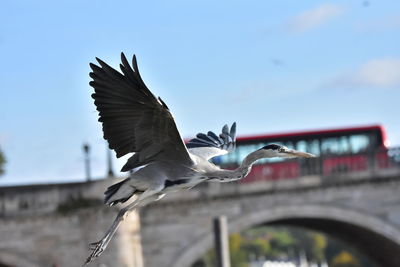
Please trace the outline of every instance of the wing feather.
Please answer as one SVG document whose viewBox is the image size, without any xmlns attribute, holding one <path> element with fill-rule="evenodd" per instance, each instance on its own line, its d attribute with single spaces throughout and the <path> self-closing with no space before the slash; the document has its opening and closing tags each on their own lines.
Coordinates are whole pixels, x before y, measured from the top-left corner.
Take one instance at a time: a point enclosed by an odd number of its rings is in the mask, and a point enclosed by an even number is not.
<svg viewBox="0 0 400 267">
<path fill-rule="evenodd" d="M 99 66 L 90 62 L 91 73 L 89 74 L 92 80 L 89 84 L 93 87 L 95 92 L 92 95 L 94 102 L 99 113 L 99 120 L 102 124 L 103 128 L 104 137 L 108 142 L 111 149 L 115 150 L 118 158 L 129 153 L 135 152 L 134 156 L 129 159 L 121 171 L 128 171 L 133 168 L 156 161 L 172 161 L 183 164 L 191 165 L 192 161 L 188 152 L 178 131 L 172 115 L 164 102 L 156 98 L 147 87 L 140 76 L 135 55 L 133 57 L 131 66 L 122 52 L 120 66 L 121 72 L 119 72 L 100 59 L 96 58 Z"/>
<path fill-rule="evenodd" d="M 218 137 L 214 132 L 210 131 L 206 134 L 202 133 L 197 134 L 195 138 L 190 140 L 186 145 L 189 150 L 189 152 L 200 157 L 207 159 L 207 160 L 216 156 L 223 155 L 228 153 L 234 150 L 236 145 L 236 123 L 233 123 L 230 129 L 229 129 L 228 125 L 224 125 L 221 133 Z"/>
</svg>

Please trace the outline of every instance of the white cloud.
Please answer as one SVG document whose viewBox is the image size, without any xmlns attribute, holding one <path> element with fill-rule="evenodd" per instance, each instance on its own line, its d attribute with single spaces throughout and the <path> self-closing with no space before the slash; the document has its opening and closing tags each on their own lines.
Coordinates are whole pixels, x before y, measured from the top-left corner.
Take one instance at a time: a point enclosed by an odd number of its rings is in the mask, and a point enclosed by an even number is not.
<svg viewBox="0 0 400 267">
<path fill-rule="evenodd" d="M 344 10 L 342 6 L 330 4 L 324 4 L 312 9 L 303 12 L 295 17 L 291 19 L 286 23 L 290 31 L 297 32 L 304 32 L 316 28 L 321 25 L 325 23 L 342 14 Z"/>
<path fill-rule="evenodd" d="M 350 71 L 335 78 L 330 81 L 328 85 L 332 87 L 359 87 L 388 88 L 398 86 L 400 86 L 400 58 L 384 58 L 382 59 L 377 59 L 371 60 L 363 64 L 355 70 Z"/>
</svg>

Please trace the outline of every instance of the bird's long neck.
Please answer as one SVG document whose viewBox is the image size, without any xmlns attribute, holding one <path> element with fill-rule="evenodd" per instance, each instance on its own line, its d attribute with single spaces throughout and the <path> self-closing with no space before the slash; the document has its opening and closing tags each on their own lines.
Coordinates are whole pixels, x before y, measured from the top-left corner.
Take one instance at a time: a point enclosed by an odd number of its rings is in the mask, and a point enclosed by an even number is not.
<svg viewBox="0 0 400 267">
<path fill-rule="evenodd" d="M 264 156 L 260 150 L 257 150 L 247 155 L 239 167 L 233 170 L 221 170 L 216 172 L 214 177 L 210 177 L 211 179 L 209 180 L 213 180 L 221 182 L 228 182 L 238 180 L 243 178 L 247 176 L 251 170 L 252 166 L 253 165 L 255 161 L 264 157 Z"/>
<path fill-rule="evenodd" d="M 263 158 L 263 155 L 261 151 L 259 150 L 257 150 L 247 155 L 244 159 L 241 164 L 235 171 L 236 171 L 239 173 L 243 173 L 244 175 L 243 177 L 247 176 L 248 174 L 251 170 L 253 164 L 259 159 Z"/>
<path fill-rule="evenodd" d="M 244 168 L 244 169 L 248 168 L 252 169 L 251 168 L 255 161 L 259 160 L 260 159 L 265 157 L 265 156 L 261 150 L 257 150 L 247 155 L 244 159 L 241 164 L 238 168 L 239 169 Z"/>
</svg>

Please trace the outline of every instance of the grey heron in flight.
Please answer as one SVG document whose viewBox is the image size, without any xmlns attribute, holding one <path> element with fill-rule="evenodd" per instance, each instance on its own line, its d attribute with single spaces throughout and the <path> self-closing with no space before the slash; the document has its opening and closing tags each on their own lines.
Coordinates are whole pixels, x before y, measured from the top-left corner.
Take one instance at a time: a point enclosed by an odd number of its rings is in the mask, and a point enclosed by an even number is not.
<svg viewBox="0 0 400 267">
<path fill-rule="evenodd" d="M 167 193 L 189 189 L 202 182 L 208 181 L 225 182 L 235 181 L 246 177 L 250 171 L 254 162 L 262 158 L 281 157 L 312 157 L 312 154 L 296 151 L 280 145 L 272 144 L 263 147 L 247 155 L 239 167 L 233 170 L 222 169 L 210 162 L 211 158 L 231 152 L 235 149 L 236 137 L 236 122 L 229 128 L 226 124 L 219 135 L 210 131 L 206 134 L 200 133 L 185 145 L 179 133 L 170 110 L 161 98 L 154 96 L 144 83 L 139 73 L 135 55 L 132 59 L 132 68 L 122 52 L 120 66 L 121 72 L 117 71 L 98 58 L 99 66 L 91 63 L 90 84 L 94 89 L 93 98 L 99 114 L 99 120 L 102 124 L 104 137 L 109 142 L 109 147 L 116 152 L 117 158 L 130 153 L 134 153 L 120 171 L 131 171 L 129 177 L 124 180 L 109 187 L 105 192 L 105 203 L 110 206 L 132 200 L 129 204 L 120 210 L 115 220 L 102 239 L 98 242 L 90 244 L 92 251 L 85 264 L 89 263 L 103 252 L 122 221 L 129 211 L 160 199 Z"/>
</svg>

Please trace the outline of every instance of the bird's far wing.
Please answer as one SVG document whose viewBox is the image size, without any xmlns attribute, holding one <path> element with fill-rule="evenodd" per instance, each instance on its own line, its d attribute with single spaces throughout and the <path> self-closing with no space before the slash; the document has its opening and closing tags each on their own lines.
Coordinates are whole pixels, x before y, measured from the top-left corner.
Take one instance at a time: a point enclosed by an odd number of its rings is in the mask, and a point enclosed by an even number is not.
<svg viewBox="0 0 400 267">
<path fill-rule="evenodd" d="M 115 150 L 118 158 L 132 152 L 137 152 L 128 161 L 121 171 L 127 171 L 133 168 L 155 161 L 171 161 L 184 164 L 191 165 L 192 161 L 177 128 L 172 115 L 166 105 L 161 99 L 154 96 L 144 83 L 139 73 L 135 56 L 133 56 L 132 64 L 133 70 L 122 52 L 121 57 L 122 64 L 120 64 L 121 73 L 112 68 L 101 60 L 96 58 L 100 66 L 90 63 L 91 70 L 90 77 L 94 80 L 89 83 L 94 89 L 95 93 L 92 94 L 96 106 L 99 113 L 99 120 L 102 124 L 103 128 L 104 137 L 108 142 L 111 149 Z"/>
<path fill-rule="evenodd" d="M 236 123 L 233 123 L 230 129 L 226 124 L 222 129 L 222 131 L 218 137 L 214 132 L 209 131 L 207 134 L 201 133 L 197 134 L 195 138 L 190 140 L 186 145 L 190 153 L 206 159 L 210 159 L 216 156 L 223 155 L 233 151 L 236 146 Z"/>
</svg>

